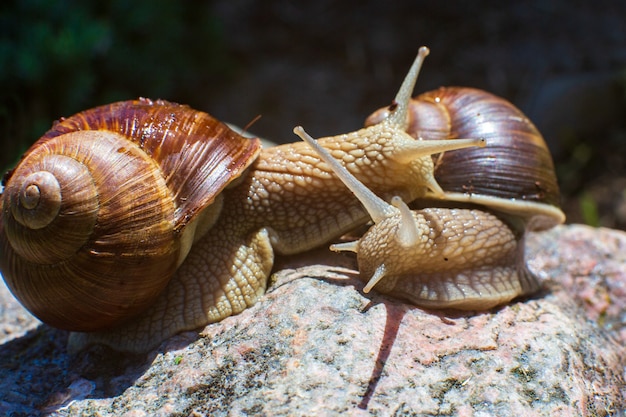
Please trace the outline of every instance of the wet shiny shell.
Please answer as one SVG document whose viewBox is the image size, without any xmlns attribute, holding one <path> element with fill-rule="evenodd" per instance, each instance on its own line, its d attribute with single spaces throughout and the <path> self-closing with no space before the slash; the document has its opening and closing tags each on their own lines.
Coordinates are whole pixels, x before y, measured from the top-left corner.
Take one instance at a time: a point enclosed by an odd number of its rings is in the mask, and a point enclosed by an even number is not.
<svg viewBox="0 0 626 417">
<path fill-rule="evenodd" d="M 243 138 L 209 115 L 174 103 L 141 99 L 116 103 L 88 110 L 58 122 L 28 150 L 16 168 L 5 176 L 0 215 L 0 270 L 11 291 L 32 313 L 48 324 L 70 330 L 87 331 L 109 328 L 149 306 L 165 286 L 181 260 L 181 237 L 187 227 L 233 179 L 237 178 L 256 157 L 260 149 L 260 141 Z"/>
</svg>

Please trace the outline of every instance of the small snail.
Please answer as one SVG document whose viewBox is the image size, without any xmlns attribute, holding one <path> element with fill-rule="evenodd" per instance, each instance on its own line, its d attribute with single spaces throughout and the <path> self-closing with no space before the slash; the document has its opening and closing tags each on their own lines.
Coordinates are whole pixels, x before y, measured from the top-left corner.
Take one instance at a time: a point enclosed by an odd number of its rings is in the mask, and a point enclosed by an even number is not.
<svg viewBox="0 0 626 417">
<path fill-rule="evenodd" d="M 361 201 L 375 224 L 357 241 L 331 245 L 331 249 L 337 251 L 351 251 L 356 253 L 361 277 L 367 282 L 363 292 L 369 292 L 375 285 L 378 290 L 410 301 L 417 305 L 434 308 L 487 309 L 509 301 L 518 296 L 531 293 L 538 288 L 537 279 L 527 270 L 523 256 L 523 244 L 518 247 L 516 234 L 498 217 L 486 211 L 475 209 L 427 208 L 412 212 L 399 196 L 393 197 L 390 204 L 379 198 L 353 176 L 299 126 L 294 132 L 312 146 L 343 182 Z"/>
</svg>

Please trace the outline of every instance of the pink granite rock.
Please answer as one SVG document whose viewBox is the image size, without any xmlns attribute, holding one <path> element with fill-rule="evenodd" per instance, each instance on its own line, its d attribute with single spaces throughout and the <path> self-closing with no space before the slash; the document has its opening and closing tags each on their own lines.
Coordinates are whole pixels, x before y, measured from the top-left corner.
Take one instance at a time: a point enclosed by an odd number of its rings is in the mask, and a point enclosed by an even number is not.
<svg viewBox="0 0 626 417">
<path fill-rule="evenodd" d="M 204 329 L 200 338 L 193 332 L 179 335 L 148 354 L 130 357 L 96 347 L 69 361 L 63 347 L 67 334 L 42 326 L 6 339 L 0 348 L 4 364 L 0 368 L 0 413 L 119 416 L 274 415 L 358 415 L 560 416 L 613 415 L 625 412 L 624 367 L 626 363 L 624 316 L 626 300 L 626 233 L 579 226 L 564 226 L 528 238 L 529 265 L 543 281 L 545 292 L 489 312 L 469 313 L 426 311 L 374 293 L 364 297 L 350 258 L 319 251 L 283 261 L 267 295 L 253 308 Z"/>
</svg>

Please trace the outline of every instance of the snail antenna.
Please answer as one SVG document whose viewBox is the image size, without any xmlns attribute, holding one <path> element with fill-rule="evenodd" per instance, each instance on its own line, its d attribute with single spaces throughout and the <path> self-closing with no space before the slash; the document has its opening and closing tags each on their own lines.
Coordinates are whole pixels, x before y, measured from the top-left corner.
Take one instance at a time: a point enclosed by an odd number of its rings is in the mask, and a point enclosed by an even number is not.
<svg viewBox="0 0 626 417">
<path fill-rule="evenodd" d="M 406 203 L 398 196 L 394 196 L 391 201 L 392 205 L 397 208 L 400 214 L 400 221 L 396 236 L 398 243 L 403 247 L 408 248 L 414 245 L 418 242 L 422 235 L 410 209 Z"/>
<path fill-rule="evenodd" d="M 389 109 L 388 121 L 396 125 L 402 130 L 405 131 L 408 125 L 407 117 L 408 105 L 410 100 L 420 71 L 425 58 L 430 52 L 426 45 L 419 48 L 418 54 L 402 84 L 393 102 Z"/>
<path fill-rule="evenodd" d="M 262 115 L 260 114 L 258 114 L 251 120 L 246 124 L 242 130 L 242 136 L 246 136 L 245 135 L 254 124 L 261 119 Z"/>
</svg>

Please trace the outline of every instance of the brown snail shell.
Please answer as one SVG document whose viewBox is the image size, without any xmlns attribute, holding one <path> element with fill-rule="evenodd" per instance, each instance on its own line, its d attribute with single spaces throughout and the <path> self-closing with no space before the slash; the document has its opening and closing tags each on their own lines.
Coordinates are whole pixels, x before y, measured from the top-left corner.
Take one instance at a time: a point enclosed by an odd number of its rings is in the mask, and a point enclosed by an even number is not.
<svg viewBox="0 0 626 417">
<path fill-rule="evenodd" d="M 58 122 L 25 153 L 17 167 L 5 175 L 0 214 L 0 271 L 11 291 L 34 315 L 52 326 L 77 331 L 90 331 L 109 328 L 148 307 L 165 286 L 186 255 L 196 234 L 210 228 L 219 211 L 217 195 L 254 161 L 260 150 L 260 142 L 242 137 L 208 114 L 168 101 L 140 99 L 115 103 L 85 111 Z"/>
<path fill-rule="evenodd" d="M 484 138 L 489 146 L 482 148 L 471 148 L 461 152 L 447 152 L 435 157 L 435 178 L 447 195 L 447 199 L 486 206 L 492 210 L 504 212 L 523 220 L 524 226 L 532 230 L 542 230 L 563 222 L 565 217 L 558 207 L 560 198 L 557 180 L 551 155 L 546 144 L 537 128 L 523 113 L 507 100 L 478 89 L 463 87 L 442 87 L 413 98 L 409 104 L 407 133 L 416 138 L 425 139 Z M 385 118 L 389 110 L 382 108 L 370 115 L 366 122 L 367 127 Z"/>
</svg>

